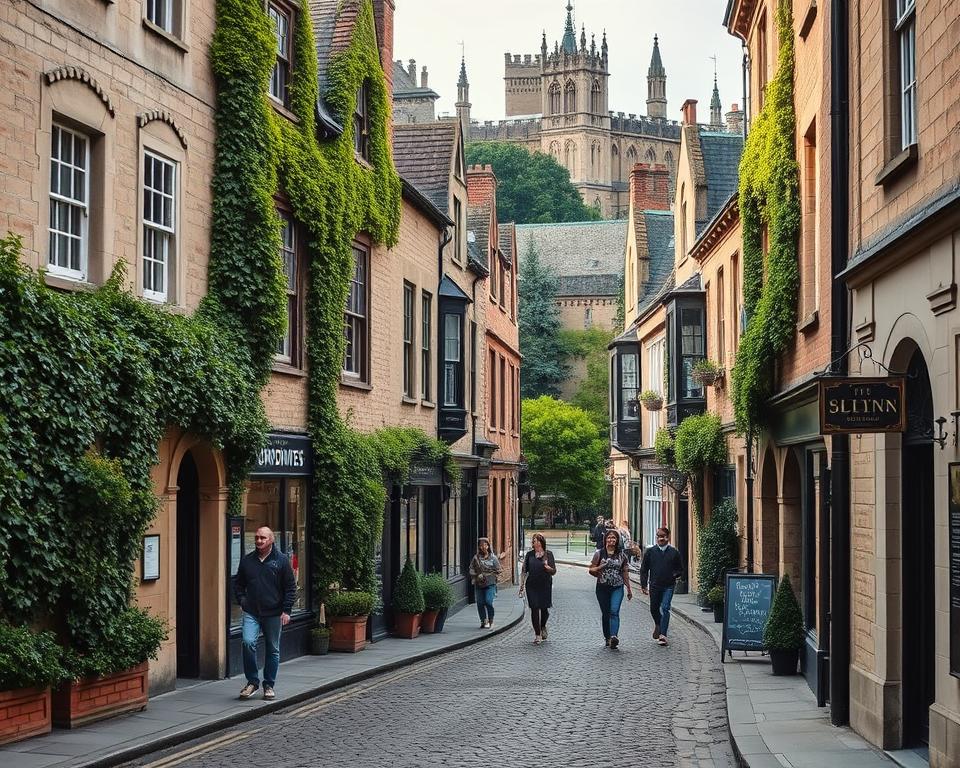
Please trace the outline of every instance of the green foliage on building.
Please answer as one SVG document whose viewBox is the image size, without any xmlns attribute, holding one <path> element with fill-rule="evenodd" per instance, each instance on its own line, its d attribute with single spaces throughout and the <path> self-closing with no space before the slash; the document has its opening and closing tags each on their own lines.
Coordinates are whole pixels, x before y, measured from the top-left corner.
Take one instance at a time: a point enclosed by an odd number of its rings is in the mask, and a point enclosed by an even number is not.
<svg viewBox="0 0 960 768">
<path fill-rule="evenodd" d="M 491 164 L 497 177 L 497 197 L 498 219 L 519 224 L 569 222 L 598 220 L 602 217 L 597 209 L 584 203 L 579 193 L 570 181 L 569 172 L 550 156 L 539 152 L 530 152 L 518 144 L 498 142 L 483 142 L 466 145 L 466 159 L 468 164 Z"/>
</svg>

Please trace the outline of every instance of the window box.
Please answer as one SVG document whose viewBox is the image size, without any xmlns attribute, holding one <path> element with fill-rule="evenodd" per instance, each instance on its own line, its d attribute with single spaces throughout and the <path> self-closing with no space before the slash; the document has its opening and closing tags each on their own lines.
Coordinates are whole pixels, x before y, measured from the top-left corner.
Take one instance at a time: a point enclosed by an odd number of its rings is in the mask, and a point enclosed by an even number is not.
<svg viewBox="0 0 960 768">
<path fill-rule="evenodd" d="M 51 710 L 51 696 L 50 687 L 44 688 L 27 688 L 4 691 L 0 692 L 0 745 L 23 740 L 33 736 L 49 733 L 52 727 Z"/>
</svg>

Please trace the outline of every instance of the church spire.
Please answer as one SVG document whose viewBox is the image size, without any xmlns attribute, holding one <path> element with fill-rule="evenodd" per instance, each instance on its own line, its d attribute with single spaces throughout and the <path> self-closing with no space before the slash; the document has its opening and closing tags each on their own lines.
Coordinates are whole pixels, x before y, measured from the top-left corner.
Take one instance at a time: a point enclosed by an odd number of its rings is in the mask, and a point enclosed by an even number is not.
<svg viewBox="0 0 960 768">
<path fill-rule="evenodd" d="M 711 112 L 710 124 L 711 128 L 723 129 L 722 112 L 722 107 L 719 94 L 716 73 L 715 71 L 714 80 L 714 84 L 712 96 L 710 104 Z"/>
<path fill-rule="evenodd" d="M 466 71 L 465 60 L 465 55 L 462 55 L 461 64 L 457 88 L 457 100 L 455 107 L 465 141 L 469 140 L 470 135 L 471 121 L 470 111 L 472 106 L 469 97 L 469 84 Z"/>
<path fill-rule="evenodd" d="M 564 34 L 562 44 L 562 49 L 565 54 L 574 54 L 578 51 L 573 23 L 572 12 L 573 8 L 570 0 L 569 0 L 566 7 L 567 13 Z"/>
<path fill-rule="evenodd" d="M 655 35 L 652 55 L 647 77 L 648 83 L 647 116 L 654 118 L 666 118 L 667 107 L 666 90 L 666 73 L 661 60 L 658 40 L 659 36 Z"/>
</svg>

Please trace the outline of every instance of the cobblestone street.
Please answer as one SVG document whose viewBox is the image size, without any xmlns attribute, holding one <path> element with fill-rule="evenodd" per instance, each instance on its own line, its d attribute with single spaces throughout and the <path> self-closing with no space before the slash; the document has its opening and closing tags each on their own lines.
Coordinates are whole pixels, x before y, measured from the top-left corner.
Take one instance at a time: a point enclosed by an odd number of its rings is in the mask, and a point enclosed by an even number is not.
<svg viewBox="0 0 960 768">
<path fill-rule="evenodd" d="M 549 640 L 539 647 L 532 644 L 532 631 L 526 621 L 500 636 L 474 646 L 374 678 L 335 693 L 136 763 L 151 766 L 242 766 L 264 759 L 277 766 L 475 766 L 488 764 L 518 766 L 735 766 L 728 740 L 722 678 L 715 646 L 707 635 L 675 616 L 668 649 L 652 643 L 650 616 L 637 588 L 633 603 L 623 603 L 620 651 L 604 648 L 592 579 L 580 568 L 561 566 L 554 593 L 555 608 L 549 623 Z M 502 591 L 499 600 L 510 599 L 510 591 Z M 282 676 L 277 691 L 284 693 Z"/>
</svg>

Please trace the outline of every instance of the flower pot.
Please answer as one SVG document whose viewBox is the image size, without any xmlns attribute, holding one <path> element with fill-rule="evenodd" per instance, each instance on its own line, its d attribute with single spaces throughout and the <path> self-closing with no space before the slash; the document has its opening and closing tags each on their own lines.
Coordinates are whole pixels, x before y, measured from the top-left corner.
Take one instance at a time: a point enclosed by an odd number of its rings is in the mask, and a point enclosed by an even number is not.
<svg viewBox="0 0 960 768">
<path fill-rule="evenodd" d="M 439 633 L 443 631 L 445 620 L 448 614 L 448 608 L 444 608 L 439 611 L 434 627 L 434 632 Z"/>
<path fill-rule="evenodd" d="M 411 639 L 415 638 L 420 634 L 422 613 L 408 613 L 396 612 L 395 619 L 394 634 L 398 637 L 407 639 Z"/>
<path fill-rule="evenodd" d="M 641 402 L 643 407 L 652 412 L 660 411 L 663 407 L 663 400 L 659 399 L 653 400 L 649 399 Z"/>
<path fill-rule="evenodd" d="M 777 650 L 771 649 L 769 653 L 772 665 L 772 674 L 782 676 L 798 674 L 799 649 L 787 650 Z"/>
<path fill-rule="evenodd" d="M 315 655 L 325 655 L 328 653 L 330 644 L 330 634 L 322 635 L 311 633 L 309 642 L 310 644 L 310 654 Z"/>
<path fill-rule="evenodd" d="M 439 610 L 425 610 L 421 619 L 421 631 L 426 634 L 431 634 L 436 632 L 436 624 L 439 614 Z"/>
<path fill-rule="evenodd" d="M 366 634 L 367 616 L 339 616 L 333 617 L 328 615 L 327 620 L 331 630 L 329 645 L 329 650 L 343 652 L 357 652 L 364 649 L 366 642 Z"/>
<path fill-rule="evenodd" d="M 699 383 L 704 386 L 710 386 L 714 384 L 719 377 L 719 373 L 709 372 L 701 372 L 699 373 L 695 372 L 691 374 L 692 381 Z"/>
<path fill-rule="evenodd" d="M 50 688 L 25 688 L 0 692 L 0 745 L 22 740 L 37 735 L 49 733 L 52 727 L 51 710 L 51 698 Z"/>
<path fill-rule="evenodd" d="M 724 603 L 713 604 L 714 623 L 722 623 L 724 616 Z"/>
<path fill-rule="evenodd" d="M 147 707 L 148 677 L 148 663 L 144 662 L 137 666 L 111 675 L 63 681 L 52 694 L 52 722 L 59 727 L 72 728 L 129 711 L 141 711 Z"/>
</svg>

